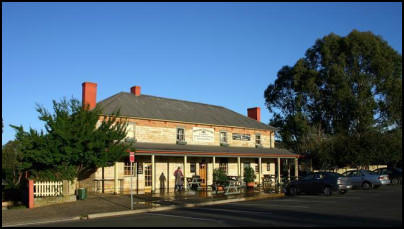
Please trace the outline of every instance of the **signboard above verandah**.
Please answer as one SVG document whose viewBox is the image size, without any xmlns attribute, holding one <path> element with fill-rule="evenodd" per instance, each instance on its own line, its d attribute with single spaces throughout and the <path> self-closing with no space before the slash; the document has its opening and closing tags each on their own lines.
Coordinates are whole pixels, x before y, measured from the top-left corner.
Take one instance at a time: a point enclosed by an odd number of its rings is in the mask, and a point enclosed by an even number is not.
<svg viewBox="0 0 404 229">
<path fill-rule="evenodd" d="M 203 128 L 193 127 L 193 141 L 196 142 L 214 142 L 214 129 L 210 128 Z"/>
<path fill-rule="evenodd" d="M 234 140 L 250 141 L 250 134 L 245 134 L 233 133 L 232 138 Z"/>
</svg>

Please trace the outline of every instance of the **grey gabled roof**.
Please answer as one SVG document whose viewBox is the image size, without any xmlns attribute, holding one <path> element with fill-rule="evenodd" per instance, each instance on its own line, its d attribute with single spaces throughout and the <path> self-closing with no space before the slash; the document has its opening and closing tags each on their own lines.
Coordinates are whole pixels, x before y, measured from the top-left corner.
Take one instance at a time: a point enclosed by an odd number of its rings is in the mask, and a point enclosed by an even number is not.
<svg viewBox="0 0 404 229">
<path fill-rule="evenodd" d="M 260 122 L 220 106 L 211 105 L 193 102 L 158 97 L 146 95 L 137 96 L 131 93 L 121 92 L 117 94 L 97 103 L 97 105 L 101 105 L 103 115 L 111 115 L 115 110 L 120 109 L 120 115 L 123 116 L 149 119 L 166 120 L 185 122 L 225 126 L 231 126 L 258 129 L 263 129 L 275 131 L 278 129 Z"/>
</svg>

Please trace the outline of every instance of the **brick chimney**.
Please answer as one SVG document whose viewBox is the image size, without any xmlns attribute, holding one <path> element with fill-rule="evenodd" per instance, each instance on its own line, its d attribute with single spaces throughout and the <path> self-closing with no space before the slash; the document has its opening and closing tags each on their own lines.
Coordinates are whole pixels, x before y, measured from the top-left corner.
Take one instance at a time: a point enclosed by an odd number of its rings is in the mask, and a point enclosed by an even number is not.
<svg viewBox="0 0 404 229">
<path fill-rule="evenodd" d="M 96 107 L 96 101 L 97 83 L 85 82 L 82 84 L 82 105 L 84 106 L 88 106 L 89 110 L 90 110 Z"/>
<path fill-rule="evenodd" d="M 131 93 L 132 93 L 137 96 L 140 96 L 141 92 L 141 87 L 139 86 L 134 86 L 130 88 Z"/>
<path fill-rule="evenodd" d="M 260 121 L 260 107 L 255 107 L 253 108 L 249 108 L 247 109 L 248 115 L 248 117 L 258 121 L 259 123 Z"/>
</svg>

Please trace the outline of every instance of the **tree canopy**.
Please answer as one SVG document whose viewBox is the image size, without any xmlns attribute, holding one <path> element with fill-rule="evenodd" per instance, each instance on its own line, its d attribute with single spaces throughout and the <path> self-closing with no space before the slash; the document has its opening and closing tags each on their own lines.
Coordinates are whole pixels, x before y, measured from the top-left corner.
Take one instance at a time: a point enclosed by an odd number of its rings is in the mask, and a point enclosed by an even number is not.
<svg viewBox="0 0 404 229">
<path fill-rule="evenodd" d="M 397 162 L 401 160 L 402 110 L 402 56 L 388 45 L 386 41 L 370 32 L 361 32 L 354 30 L 344 38 L 333 33 L 317 40 L 313 46 L 307 50 L 304 57 L 298 60 L 294 66 L 283 66 L 278 73 L 276 81 L 268 86 L 264 94 L 267 107 L 274 115 L 270 122 L 274 126 L 280 129 L 279 133 L 285 145 L 297 153 L 308 155 L 315 160 L 320 167 L 355 165 L 368 165 L 372 163 L 384 163 L 393 161 Z"/>
<path fill-rule="evenodd" d="M 82 104 L 75 98 L 68 100 L 64 99 L 59 102 L 53 101 L 53 114 L 42 106 L 37 104 L 36 109 L 40 115 L 39 119 L 45 122 L 45 128 L 46 132 L 42 131 L 39 132 L 31 128 L 28 132 L 24 130 L 22 126 L 12 126 L 16 131 L 16 139 L 18 142 L 17 150 L 22 153 L 21 161 L 28 163 L 27 170 L 32 178 L 39 180 L 62 180 L 66 179 L 71 180 L 78 177 L 82 173 L 98 167 L 110 166 L 114 162 L 120 160 L 126 153 L 126 146 L 120 143 L 126 135 L 127 122 L 119 117 L 119 111 L 113 115 L 100 120 L 101 108 L 97 106 L 94 110 L 89 110 L 81 105 Z"/>
</svg>

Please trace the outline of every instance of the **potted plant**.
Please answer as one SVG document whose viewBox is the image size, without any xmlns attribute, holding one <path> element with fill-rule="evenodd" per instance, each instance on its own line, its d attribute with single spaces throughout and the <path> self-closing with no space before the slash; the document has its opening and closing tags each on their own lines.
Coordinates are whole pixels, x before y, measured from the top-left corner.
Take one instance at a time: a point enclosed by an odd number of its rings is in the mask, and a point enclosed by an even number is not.
<svg viewBox="0 0 404 229">
<path fill-rule="evenodd" d="M 246 182 L 247 187 L 250 188 L 254 187 L 254 182 L 256 178 L 255 172 L 253 168 L 249 167 L 246 167 L 244 170 L 244 182 Z"/>
<path fill-rule="evenodd" d="M 217 186 L 217 191 L 223 191 L 224 189 L 223 187 L 226 185 L 227 181 L 227 176 L 224 170 L 220 168 L 218 169 L 214 169 L 213 174 L 213 178 L 214 182 Z"/>
</svg>

